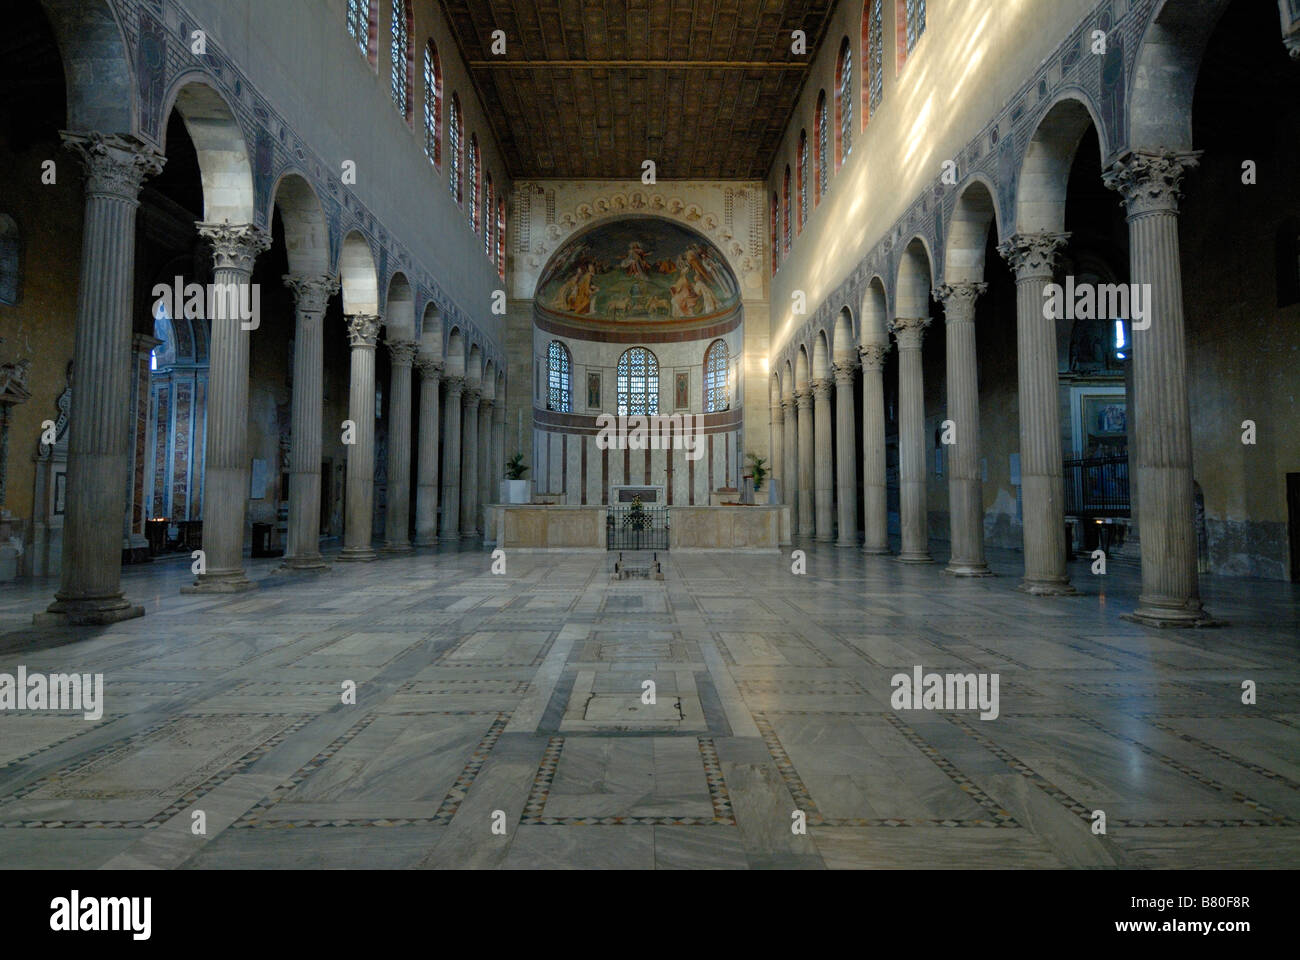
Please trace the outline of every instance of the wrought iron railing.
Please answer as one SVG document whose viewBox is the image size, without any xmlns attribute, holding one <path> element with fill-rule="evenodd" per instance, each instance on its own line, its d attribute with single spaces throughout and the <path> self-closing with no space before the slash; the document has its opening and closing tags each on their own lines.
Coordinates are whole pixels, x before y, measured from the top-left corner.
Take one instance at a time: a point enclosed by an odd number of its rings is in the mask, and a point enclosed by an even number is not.
<svg viewBox="0 0 1300 960">
<path fill-rule="evenodd" d="M 609 550 L 667 550 L 669 546 L 669 514 L 667 506 L 647 506 L 640 504 L 611 504 L 607 516 L 607 545 Z"/>
<path fill-rule="evenodd" d="M 1103 458 L 1065 460 L 1064 465 L 1065 515 L 1069 517 L 1092 518 L 1118 517 L 1125 518 L 1131 515 L 1129 464 L 1127 455 Z"/>
</svg>

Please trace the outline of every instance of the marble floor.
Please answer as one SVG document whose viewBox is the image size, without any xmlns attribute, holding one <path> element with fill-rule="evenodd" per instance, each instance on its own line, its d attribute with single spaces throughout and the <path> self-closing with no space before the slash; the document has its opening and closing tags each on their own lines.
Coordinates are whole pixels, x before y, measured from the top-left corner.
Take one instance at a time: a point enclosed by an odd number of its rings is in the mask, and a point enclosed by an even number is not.
<svg viewBox="0 0 1300 960">
<path fill-rule="evenodd" d="M 1017 555 L 993 556 L 997 578 L 956 581 L 936 566 L 910 566 L 823 544 L 806 544 L 807 575 L 793 575 L 789 555 L 667 554 L 663 579 L 612 579 L 609 555 L 516 553 L 495 576 L 488 553 L 465 547 L 422 552 L 310 575 L 276 573 L 277 561 L 250 561 L 259 591 L 235 596 L 180 596 L 188 566 L 175 562 L 127 569 L 123 586 L 148 615 L 103 629 L 32 629 L 31 614 L 49 604 L 52 582 L 0 587 L 0 673 L 103 673 L 106 703 L 100 720 L 58 711 L 0 711 L 0 868 L 474 867 L 491 868 L 1294 868 L 1300 864 L 1300 590 L 1295 585 L 1204 578 L 1206 604 L 1226 627 L 1162 632 L 1121 620 L 1137 594 L 1136 570 L 1113 564 L 1104 578 L 1074 566 L 1078 598 L 1038 599 L 1016 592 Z M 893 710 L 891 676 L 924 671 L 998 674 L 1000 704 L 996 720 L 972 710 Z M 1258 702 L 1242 704 L 1242 682 L 1253 681 Z"/>
</svg>

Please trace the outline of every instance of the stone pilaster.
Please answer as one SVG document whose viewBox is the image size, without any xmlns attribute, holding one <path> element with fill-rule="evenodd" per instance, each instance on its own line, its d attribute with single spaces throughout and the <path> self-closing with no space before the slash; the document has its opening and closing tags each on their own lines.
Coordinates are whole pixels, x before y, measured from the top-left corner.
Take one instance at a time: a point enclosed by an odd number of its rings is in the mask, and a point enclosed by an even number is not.
<svg viewBox="0 0 1300 960">
<path fill-rule="evenodd" d="M 1069 240 L 1068 234 L 1036 233 L 1015 235 L 998 247 L 1001 254 L 1009 263 L 1017 278 L 1017 345 L 1025 576 L 1019 589 L 1035 595 L 1067 595 L 1076 593 L 1068 579 L 1064 522 L 1064 490 L 1055 321 L 1046 315 L 1044 289 L 1052 282 L 1057 259 Z"/>
<path fill-rule="evenodd" d="M 784 469 L 784 414 L 780 402 L 770 404 L 770 431 L 769 435 L 770 463 L 769 484 L 776 484 L 780 490 L 783 503 L 785 498 Z M 767 498 L 761 492 L 755 496 L 755 502 L 765 502 Z"/>
<path fill-rule="evenodd" d="M 34 616 L 37 624 L 101 625 L 143 615 L 143 607 L 131 604 L 121 593 L 121 526 L 112 519 L 123 516 L 129 440 L 131 317 L 134 276 L 136 210 L 142 181 L 161 172 L 164 159 L 157 151 L 130 137 L 62 132 L 63 144 L 77 154 L 85 169 L 83 232 L 73 362 L 75 385 L 69 429 L 67 489 L 61 586 L 47 612 Z"/>
<path fill-rule="evenodd" d="M 1130 233 L 1130 280 L 1144 287 L 1147 308 L 1147 329 L 1134 329 L 1132 346 L 1134 391 L 1141 404 L 1133 444 L 1136 484 L 1141 493 L 1140 517 L 1142 589 L 1132 620 L 1156 626 L 1204 625 L 1211 622 L 1199 599 L 1189 406 L 1188 402 L 1183 298 L 1179 245 L 1179 195 L 1183 176 L 1198 165 L 1200 153 L 1142 152 L 1124 154 L 1104 175 L 1105 184 L 1124 196 Z"/>
<path fill-rule="evenodd" d="M 477 500 L 478 509 L 476 517 L 477 527 L 481 533 L 486 533 L 485 506 L 492 502 L 489 481 L 494 469 L 494 450 L 492 430 L 492 423 L 495 407 L 494 399 L 484 397 L 480 402 L 478 431 L 479 447 L 478 489 Z"/>
<path fill-rule="evenodd" d="M 289 509 L 286 553 L 283 568 L 291 570 L 318 570 L 328 568 L 319 550 L 320 531 L 323 382 L 323 317 L 331 297 L 340 290 L 339 280 L 329 276 L 302 277 L 287 275 L 283 281 L 295 296 L 295 327 L 289 468 Z"/>
<path fill-rule="evenodd" d="M 379 316 L 358 314 L 347 317 L 351 354 L 348 420 L 352 421 L 354 442 L 347 447 L 346 510 L 343 548 L 338 559 L 343 562 L 367 562 L 377 560 L 377 555 L 372 545 L 372 531 L 374 502 L 375 434 L 375 353 L 381 321 Z"/>
<path fill-rule="evenodd" d="M 417 466 L 416 513 L 415 546 L 420 547 L 431 546 L 437 543 L 437 517 L 439 486 L 439 439 L 440 415 L 439 394 L 441 365 L 432 359 L 420 357 L 415 362 L 421 374 L 419 410 L 419 450 Z"/>
<path fill-rule="evenodd" d="M 908 318 L 895 318 L 891 325 L 899 350 L 899 446 L 901 551 L 897 558 L 900 562 L 916 563 L 933 562 L 928 550 L 927 476 L 922 349 L 924 333 L 930 322 L 930 317 Z"/>
<path fill-rule="evenodd" d="M 784 464 L 784 502 L 790 509 L 791 534 L 796 536 L 799 532 L 798 461 L 798 426 L 796 402 L 792 395 L 782 398 L 783 419 L 785 426 L 783 441 L 785 446 L 782 452 Z"/>
<path fill-rule="evenodd" d="M 496 503 L 500 501 L 499 490 L 500 483 L 504 478 L 504 450 L 505 438 L 506 398 L 498 393 L 495 404 L 492 421 L 493 440 L 492 444 L 493 454 L 493 467 L 491 474 L 489 489 L 490 503 Z"/>
<path fill-rule="evenodd" d="M 445 379 L 446 391 L 444 417 L 442 483 L 442 516 L 440 532 L 440 539 L 446 541 L 459 541 L 461 454 L 462 432 L 462 398 L 465 388 L 464 377 L 449 377 Z"/>
<path fill-rule="evenodd" d="M 419 348 L 417 340 L 386 340 L 390 358 L 390 385 L 387 470 L 388 486 L 384 550 L 392 552 L 405 552 L 412 549 L 409 536 L 410 512 L 411 419 L 412 395 L 412 367 Z"/>
<path fill-rule="evenodd" d="M 980 418 L 976 345 L 975 312 L 976 301 L 987 289 L 987 283 L 959 282 L 940 286 L 936 297 L 944 304 L 946 332 L 947 418 L 952 421 L 953 443 L 947 446 L 951 541 L 952 547 L 947 572 L 959 576 L 991 576 L 985 559 L 983 525 L 983 497 L 980 467 Z"/>
<path fill-rule="evenodd" d="M 146 457 L 145 442 L 148 435 L 148 422 L 150 403 L 150 360 L 153 349 L 162 342 L 151 335 L 136 333 L 132 336 L 131 362 L 130 415 L 128 427 L 128 461 L 126 502 L 123 533 L 123 562 L 130 563 L 150 562 L 151 558 L 145 530 L 145 510 L 143 502 L 144 474 Z"/>
<path fill-rule="evenodd" d="M 834 539 L 834 484 L 831 418 L 831 397 L 833 385 L 830 379 L 818 379 L 810 383 L 814 401 L 814 485 L 815 535 L 817 540 L 829 542 Z"/>
<path fill-rule="evenodd" d="M 247 501 L 249 489 L 248 417 L 250 333 L 240 315 L 239 300 L 249 304 L 252 298 L 247 296 L 256 255 L 270 248 L 271 235 L 254 225 L 199 224 L 198 234 L 212 243 L 214 258 L 213 285 L 226 304 L 211 321 L 211 335 L 204 484 L 203 540 L 206 568 L 183 593 L 227 593 L 253 589 L 242 566 Z"/>
<path fill-rule="evenodd" d="M 814 509 L 815 471 L 814 461 L 815 453 L 813 414 L 814 399 L 812 391 L 808 386 L 801 391 L 796 391 L 795 398 L 798 410 L 798 469 L 799 487 L 798 536 L 812 538 L 816 531 L 816 521 Z"/>
<path fill-rule="evenodd" d="M 475 537 L 476 531 L 477 496 L 478 488 L 478 411 L 481 395 L 480 390 L 466 389 L 462 402 L 463 417 L 461 447 L 460 502 L 460 534 L 462 539 Z"/>
<path fill-rule="evenodd" d="M 864 539 L 863 552 L 870 555 L 886 555 L 890 552 L 888 540 L 888 514 L 885 439 L 886 423 L 883 384 L 883 367 L 891 345 L 887 342 L 861 344 L 859 351 L 863 374 L 863 472 L 864 494 Z"/>
<path fill-rule="evenodd" d="M 838 514 L 838 531 L 837 547 L 857 547 L 856 432 L 854 394 L 853 390 L 855 363 L 840 362 L 833 365 L 836 396 L 836 444 L 835 459 Z"/>
</svg>

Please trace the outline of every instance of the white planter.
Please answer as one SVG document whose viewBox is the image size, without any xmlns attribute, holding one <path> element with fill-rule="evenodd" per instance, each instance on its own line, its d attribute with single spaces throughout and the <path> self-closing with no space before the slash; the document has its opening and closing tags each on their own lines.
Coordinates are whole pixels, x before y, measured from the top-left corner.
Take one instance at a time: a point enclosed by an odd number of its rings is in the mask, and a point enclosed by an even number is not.
<svg viewBox="0 0 1300 960">
<path fill-rule="evenodd" d="M 500 502 L 506 504 L 527 504 L 531 502 L 531 481 L 525 479 L 521 480 L 503 480 L 500 484 Z"/>
</svg>

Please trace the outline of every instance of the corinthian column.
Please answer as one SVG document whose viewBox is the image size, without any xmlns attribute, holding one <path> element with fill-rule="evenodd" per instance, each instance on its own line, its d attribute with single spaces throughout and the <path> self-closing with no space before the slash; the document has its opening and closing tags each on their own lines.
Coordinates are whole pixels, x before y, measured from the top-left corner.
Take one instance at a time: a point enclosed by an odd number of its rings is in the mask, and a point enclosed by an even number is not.
<svg viewBox="0 0 1300 960">
<path fill-rule="evenodd" d="M 151 335 L 136 333 L 132 335 L 131 365 L 130 410 L 128 433 L 128 454 L 127 489 L 124 515 L 123 560 L 130 563 L 147 562 L 151 560 L 148 541 L 145 535 L 145 511 L 143 497 L 146 445 L 151 395 L 150 384 L 150 360 L 153 350 L 162 342 Z"/>
<path fill-rule="evenodd" d="M 952 422 L 953 442 L 950 447 L 948 479 L 950 507 L 951 555 L 947 572 L 959 576 L 991 576 L 984 557 L 982 480 L 980 474 L 980 425 L 975 320 L 975 302 L 987 289 L 987 283 L 960 282 L 941 286 L 936 296 L 944 304 L 946 325 L 947 415 Z"/>
<path fill-rule="evenodd" d="M 1139 153 L 1128 153 L 1105 173 L 1106 185 L 1121 192 L 1126 203 L 1130 237 L 1130 280 L 1141 287 L 1146 308 L 1146 329 L 1134 325 L 1132 352 L 1134 391 L 1141 403 L 1134 441 L 1137 486 L 1141 493 L 1140 527 L 1142 586 L 1138 608 L 1129 619 L 1156 626 L 1182 626 L 1204 624 L 1210 620 L 1199 599 L 1189 410 L 1187 388 L 1183 298 L 1179 246 L 1179 191 L 1184 174 L 1198 165 L 1200 153 Z"/>
<path fill-rule="evenodd" d="M 421 373 L 419 413 L 419 452 L 417 464 L 416 516 L 415 545 L 419 547 L 431 546 L 437 543 L 437 515 L 439 476 L 438 469 L 439 441 L 439 392 L 441 365 L 431 358 L 419 357 L 415 362 Z"/>
<path fill-rule="evenodd" d="M 353 443 L 348 446 L 346 481 L 346 508 L 344 546 L 338 559 L 343 562 L 368 562 L 378 559 L 372 543 L 374 488 L 375 352 L 381 321 L 376 315 L 352 315 L 347 318 L 351 352 L 349 403 L 349 418 L 353 426 Z"/>
<path fill-rule="evenodd" d="M 319 551 L 320 520 L 323 381 L 323 315 L 330 299 L 339 289 L 339 280 L 328 276 L 303 277 L 284 276 L 285 285 L 293 292 L 296 305 L 290 459 L 288 535 L 284 567 L 291 570 L 328 568 Z"/>
<path fill-rule="evenodd" d="M 785 432 L 783 411 L 780 402 L 770 403 L 770 474 L 769 481 L 773 484 L 780 483 L 783 503 L 785 495 L 784 472 L 784 436 Z"/>
<path fill-rule="evenodd" d="M 887 341 L 882 343 L 867 343 L 860 346 L 859 351 L 863 373 L 863 471 L 864 493 L 864 539 L 863 552 L 870 555 L 885 555 L 889 553 L 885 436 L 885 412 L 883 386 L 883 365 L 891 346 Z"/>
<path fill-rule="evenodd" d="M 1076 592 L 1069 582 L 1065 551 L 1063 466 L 1060 429 L 1055 321 L 1046 315 L 1044 289 L 1052 282 L 1056 260 L 1068 241 L 1069 234 L 1016 234 L 998 247 L 1017 277 L 1017 344 L 1025 575 L 1019 589 L 1035 595 L 1068 595 Z"/>
<path fill-rule="evenodd" d="M 254 225 L 198 224 L 198 234 L 212 242 L 214 257 L 213 284 L 221 303 L 212 318 L 204 482 L 203 543 L 206 571 L 197 575 L 193 585 L 181 589 L 187 593 L 227 593 L 253 589 L 242 564 L 247 497 L 249 492 L 248 417 L 250 327 L 241 319 L 240 303 L 252 303 L 247 295 L 256 256 L 270 247 L 271 236 Z"/>
<path fill-rule="evenodd" d="M 785 482 L 784 501 L 790 508 L 791 535 L 799 535 L 798 456 L 798 426 L 796 402 L 792 395 L 782 399 L 783 420 L 785 424 L 783 457 Z"/>
<path fill-rule="evenodd" d="M 813 537 L 815 533 L 814 494 L 814 453 L 813 394 L 811 388 L 806 388 L 795 394 L 798 411 L 798 417 L 799 535 L 803 537 Z"/>
<path fill-rule="evenodd" d="M 463 417 L 461 447 L 460 504 L 460 538 L 474 538 L 476 531 L 478 449 L 478 411 L 481 395 L 479 390 L 467 389 L 462 400 Z"/>
<path fill-rule="evenodd" d="M 462 423 L 462 395 L 465 384 L 464 377 L 449 377 L 444 380 L 446 387 L 446 397 L 444 420 L 442 484 L 442 516 L 440 539 L 446 541 L 457 541 L 460 537 L 459 529 Z"/>
<path fill-rule="evenodd" d="M 387 471 L 388 487 L 384 550 L 395 552 L 411 551 L 409 536 L 410 504 L 411 404 L 411 388 L 412 366 L 419 348 L 417 340 L 386 340 L 391 360 L 390 375 L 389 426 Z"/>
<path fill-rule="evenodd" d="M 913 563 L 932 563 L 928 548 L 927 476 L 926 465 L 922 347 L 924 333 L 930 322 L 930 317 L 895 319 L 891 326 L 899 347 L 899 436 L 901 548 L 898 561 Z"/>
<path fill-rule="evenodd" d="M 819 379 L 811 382 L 814 401 L 814 446 L 815 508 L 816 540 L 830 542 L 833 538 L 833 514 L 834 502 L 832 437 L 831 426 L 831 404 L 832 382 L 828 379 Z"/>
<path fill-rule="evenodd" d="M 855 364 L 842 362 L 833 365 L 836 396 L 836 468 L 838 503 L 838 522 L 839 530 L 837 547 L 857 547 L 856 476 L 856 436 L 853 385 Z"/>
<path fill-rule="evenodd" d="M 132 323 L 131 312 L 134 275 L 136 213 L 141 182 L 161 171 L 164 160 L 158 152 L 129 137 L 62 132 L 63 143 L 80 157 L 86 173 L 83 230 L 73 365 L 75 381 L 69 430 L 67 489 L 61 586 L 47 612 L 34 616 L 37 624 L 106 624 L 143 615 L 143 607 L 131 604 L 121 593 L 122 526 L 113 519 L 124 516 L 128 459 Z"/>
</svg>

